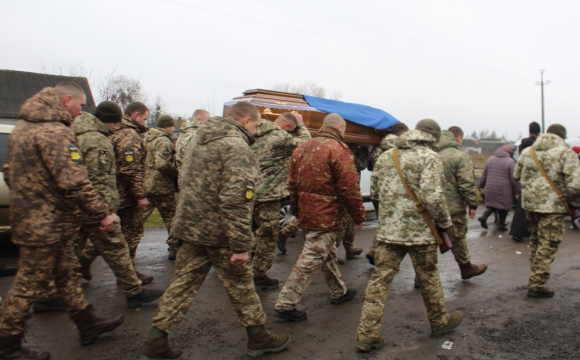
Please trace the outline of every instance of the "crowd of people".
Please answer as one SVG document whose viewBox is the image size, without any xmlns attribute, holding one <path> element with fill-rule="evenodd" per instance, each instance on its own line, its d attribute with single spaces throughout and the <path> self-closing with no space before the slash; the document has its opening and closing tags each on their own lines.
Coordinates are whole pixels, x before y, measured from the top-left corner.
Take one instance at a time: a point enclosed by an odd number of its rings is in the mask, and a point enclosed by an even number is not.
<svg viewBox="0 0 580 360">
<path fill-rule="evenodd" d="M 26 101 L 19 112 L 21 117 L 10 138 L 4 177 L 11 190 L 12 241 L 20 247 L 19 268 L 4 302 L 0 322 L 0 359 L 49 359 L 51 354 L 22 347 L 25 321 L 30 310 L 66 310 L 79 329 L 81 345 L 88 345 L 123 323 L 123 315 L 100 319 L 80 288 L 80 277 L 92 280 L 91 263 L 100 255 L 109 266 L 126 296 L 128 308 L 161 299 L 139 359 L 182 360 L 182 350 L 169 347 L 168 336 L 180 325 L 212 266 L 248 335 L 247 354 L 254 356 L 283 350 L 291 343 L 289 334 L 275 334 L 265 329 L 266 315 L 256 291 L 280 288 L 280 280 L 268 277 L 277 246 L 285 254 L 287 237 L 300 228 L 304 231 L 304 247 L 277 299 L 273 316 L 287 321 L 304 321 L 308 315 L 297 307 L 313 277 L 322 269 L 330 291 L 330 303 L 337 306 L 353 299 L 358 292 L 342 280 L 336 248 L 343 242 L 348 260 L 363 253 L 354 246 L 354 229 L 363 227 L 366 217 L 359 185 L 361 169 L 372 169 L 371 196 L 380 222 L 367 258 L 375 267 L 368 282 L 357 332 L 357 349 L 367 352 L 385 345 L 380 333 L 389 289 L 404 257 L 409 254 L 416 273 L 415 286 L 421 290 L 433 336 L 440 336 L 460 325 L 464 315 L 459 311 L 447 312 L 438 267 L 438 249 L 448 237 L 462 279 L 467 280 L 486 272 L 486 264 L 472 264 L 466 240 L 468 217 L 474 219 L 478 205 L 477 188 L 485 188 L 486 212 L 478 219 L 486 229 L 488 216 L 497 213 L 499 230 L 506 230 L 506 213 L 516 204 L 516 217 L 524 213 L 530 237 L 531 274 L 527 294 L 531 297 L 552 297 L 555 291 L 547 287 L 551 264 L 564 234 L 564 215 L 579 202 L 580 190 L 580 166 L 576 154 L 565 144 L 566 128 L 554 123 L 522 152 L 516 165 L 511 146 L 502 147 L 489 161 L 477 187 L 471 158 L 461 150 L 463 131 L 457 125 L 443 131 L 434 119 L 420 120 L 413 129 L 399 122 L 373 151 L 342 142 L 348 123 L 338 114 L 328 114 L 314 139 L 297 111 L 285 113 L 273 121 L 262 119 L 259 110 L 249 102 L 239 102 L 227 108 L 223 118 L 199 109 L 187 120 L 175 145 L 172 140 L 176 120 L 167 114 L 159 117 L 154 128 L 144 127 L 150 111 L 142 102 L 130 103 L 124 111 L 115 103 L 106 101 L 98 105 L 93 115 L 81 111 L 87 97 L 78 85 L 67 82 L 45 89 Z M 142 288 L 155 278 L 136 270 L 135 260 L 145 220 L 156 207 L 168 228 L 168 259 L 175 262 L 176 270 L 166 290 Z M 289 192 L 293 219 L 279 232 L 280 203 Z"/>
</svg>

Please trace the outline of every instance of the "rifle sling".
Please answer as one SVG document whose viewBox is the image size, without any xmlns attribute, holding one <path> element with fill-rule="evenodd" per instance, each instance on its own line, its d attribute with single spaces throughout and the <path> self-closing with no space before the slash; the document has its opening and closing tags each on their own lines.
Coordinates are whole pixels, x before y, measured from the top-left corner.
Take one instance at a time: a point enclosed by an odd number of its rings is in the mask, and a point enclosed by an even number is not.
<svg viewBox="0 0 580 360">
<path fill-rule="evenodd" d="M 557 195 L 563 204 L 568 214 L 573 215 L 573 212 L 568 203 L 563 195 L 552 180 L 550 178 L 541 164 L 538 160 L 535 152 L 534 148 L 530 146 L 530 154 L 536 165 L 540 171 L 551 187 Z"/>
<path fill-rule="evenodd" d="M 414 203 L 417 208 L 419 212 L 423 217 L 427 224 L 437 244 L 440 245 L 443 243 L 439 236 L 437 229 L 434 224 L 426 210 L 406 181 L 401 170 L 398 154 L 398 148 L 395 147 L 393 150 L 393 154 L 394 164 L 400 179 L 404 186 L 408 194 Z"/>
</svg>

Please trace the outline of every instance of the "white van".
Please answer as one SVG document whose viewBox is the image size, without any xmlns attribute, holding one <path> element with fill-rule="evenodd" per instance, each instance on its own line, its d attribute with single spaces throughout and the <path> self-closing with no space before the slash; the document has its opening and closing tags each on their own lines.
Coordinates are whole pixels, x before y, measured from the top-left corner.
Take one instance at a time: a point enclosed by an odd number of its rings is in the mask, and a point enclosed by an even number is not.
<svg viewBox="0 0 580 360">
<path fill-rule="evenodd" d="M 0 167 L 0 237 L 4 237 L 9 236 L 10 232 L 9 208 L 10 198 L 10 191 L 4 180 L 2 169 Z M 0 124 L 0 165 L 2 166 L 7 162 L 9 136 L 15 125 Z"/>
</svg>

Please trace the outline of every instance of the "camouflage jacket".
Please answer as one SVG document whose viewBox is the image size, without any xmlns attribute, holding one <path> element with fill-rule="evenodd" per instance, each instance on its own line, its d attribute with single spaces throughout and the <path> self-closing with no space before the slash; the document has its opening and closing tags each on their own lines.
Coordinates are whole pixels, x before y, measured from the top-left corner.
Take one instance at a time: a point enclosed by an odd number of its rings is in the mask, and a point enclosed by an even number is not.
<svg viewBox="0 0 580 360">
<path fill-rule="evenodd" d="M 371 157 L 369 163 L 369 170 L 374 172 L 374 167 L 379 157 L 385 152 L 394 148 L 398 136 L 390 134 L 383 138 L 380 144 L 374 147 L 371 153 Z M 376 183 L 371 182 L 370 196 L 371 200 L 379 201 L 378 187 L 376 187 Z"/>
<path fill-rule="evenodd" d="M 249 145 L 254 142 L 253 136 L 239 123 L 230 119 L 219 117 L 212 117 L 199 130 L 191 146 L 187 147 L 182 168 L 181 189 L 178 199 L 172 230 L 174 238 L 207 246 L 228 247 L 232 251 L 238 253 L 249 251 L 252 245 L 252 216 L 254 201 L 255 184 L 260 170 Z"/>
<path fill-rule="evenodd" d="M 192 118 L 187 119 L 181 128 L 182 133 L 179 137 L 175 146 L 176 154 L 176 160 L 177 168 L 180 169 L 185 152 L 185 150 L 191 139 L 193 139 L 199 128 L 199 127 L 203 125 L 200 120 L 194 117 L 190 117 Z"/>
<path fill-rule="evenodd" d="M 394 148 L 395 147 L 395 143 L 398 138 L 399 137 L 393 134 L 389 134 L 383 138 L 379 144 L 374 147 L 370 155 L 370 158 L 368 166 L 369 171 L 373 171 L 375 163 L 381 155 L 385 152 Z"/>
<path fill-rule="evenodd" d="M 323 127 L 316 137 L 300 145 L 292 154 L 289 185 L 291 208 L 294 215 L 299 219 L 303 228 L 311 230 L 324 231 L 335 231 L 340 229 L 344 208 L 351 215 L 355 223 L 365 222 L 366 216 L 356 170 L 351 152 L 346 144 L 341 141 L 342 137 L 339 131 L 331 127 Z"/>
<path fill-rule="evenodd" d="M 83 157 L 78 147 L 77 138 L 69 127 L 73 120 L 69 113 L 61 104 L 58 96 L 53 88 L 45 88 L 24 103 L 20 109 L 21 120 L 17 123 L 9 139 L 7 162 L 4 166 L 4 178 L 10 189 L 10 217 L 12 229 L 12 242 L 21 246 L 49 246 L 63 241 L 63 235 L 69 234 L 80 226 L 81 214 L 79 209 L 96 221 L 103 219 L 110 211 L 89 180 Z"/>
<path fill-rule="evenodd" d="M 146 150 L 143 141 L 139 134 L 145 132 L 149 129 L 127 116 L 124 116 L 121 123 L 121 127 L 110 136 L 110 140 L 115 150 L 117 174 L 117 184 L 120 200 L 120 208 L 123 208 L 138 204 L 137 201 L 146 197 L 145 178 L 145 168 Z"/>
<path fill-rule="evenodd" d="M 559 136 L 549 133 L 541 135 L 532 146 L 540 163 L 554 183 L 572 206 L 580 206 L 580 168 L 577 156 Z M 530 149 L 526 148 L 520 156 L 514 172 L 514 179 L 521 184 L 522 200 L 522 205 L 525 210 L 540 213 L 566 213 L 564 205 L 539 170 L 531 156 Z"/>
<path fill-rule="evenodd" d="M 354 144 L 350 144 L 349 148 L 353 156 L 354 161 L 356 170 L 360 177 L 360 173 L 367 168 L 370 158 L 370 154 L 367 147 L 360 147 Z"/>
<path fill-rule="evenodd" d="M 262 202 L 282 199 L 288 196 L 288 187 L 290 163 L 290 158 L 294 149 L 300 144 L 310 139 L 310 135 L 306 127 L 302 124 L 298 126 L 294 136 L 291 135 L 272 121 L 262 119 L 258 126 L 255 136 L 255 142 L 251 147 L 260 167 L 260 176 L 257 183 L 256 190 L 256 201 Z"/>
<path fill-rule="evenodd" d="M 462 150 L 453 133 L 447 130 L 441 130 L 441 138 L 438 144 L 439 154 L 443 163 L 444 175 L 444 192 L 450 215 L 465 213 L 465 208 L 476 209 L 478 204 L 474 170 L 470 156 Z"/>
<path fill-rule="evenodd" d="M 76 118 L 71 128 L 77 137 L 79 144 L 79 148 L 83 156 L 89 179 L 95 188 L 97 192 L 109 207 L 111 212 L 116 212 L 119 207 L 119 197 L 116 182 L 116 165 L 114 149 L 107 136 L 112 133 L 101 121 L 91 114 L 84 112 L 82 115 Z M 85 214 L 83 214 L 82 222 L 89 224 L 96 222 Z"/>
<path fill-rule="evenodd" d="M 376 236 L 378 241 L 396 245 L 410 246 L 435 244 L 435 241 L 423 217 L 407 193 L 394 165 L 393 150 L 389 150 L 380 157 L 375 165 L 371 180 L 378 187 L 380 200 L 379 217 L 379 225 Z M 430 134 L 417 130 L 411 130 L 399 137 L 396 143 L 399 154 L 399 160 L 403 175 L 408 184 L 427 211 L 436 226 L 444 229 L 453 226 L 450 216 L 444 194 L 442 183 L 443 166 L 440 158 L 436 151 L 436 139 Z"/>
<path fill-rule="evenodd" d="M 174 194 L 177 190 L 177 176 L 178 174 L 175 162 L 175 149 L 171 140 L 171 133 L 164 129 L 160 128 L 151 128 L 148 132 L 144 140 L 147 153 L 146 158 L 146 170 L 145 183 L 147 194 L 154 195 L 159 195 Z"/>
</svg>

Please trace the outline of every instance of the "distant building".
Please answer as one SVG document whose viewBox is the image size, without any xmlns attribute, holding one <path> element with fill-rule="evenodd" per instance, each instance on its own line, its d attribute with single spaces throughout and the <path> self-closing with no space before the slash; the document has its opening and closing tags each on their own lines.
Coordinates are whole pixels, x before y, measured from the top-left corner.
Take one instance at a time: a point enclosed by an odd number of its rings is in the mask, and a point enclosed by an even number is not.
<svg viewBox="0 0 580 360">
<path fill-rule="evenodd" d="M 511 143 L 503 137 L 499 138 L 493 138 L 489 137 L 487 138 L 476 139 L 470 138 L 464 138 L 462 144 L 462 149 L 468 153 L 473 154 L 494 155 L 497 150 L 502 146 Z"/>
<path fill-rule="evenodd" d="M 28 99 L 46 87 L 52 87 L 63 81 L 68 81 L 76 83 L 85 91 L 87 97 L 86 106 L 82 109 L 88 112 L 94 111 L 95 107 L 95 102 L 89 84 L 88 79 L 84 77 L 76 77 L 36 73 L 10 70 L 0 70 L 0 124 L 15 124 L 19 119 L 19 110 L 22 104 Z"/>
</svg>

